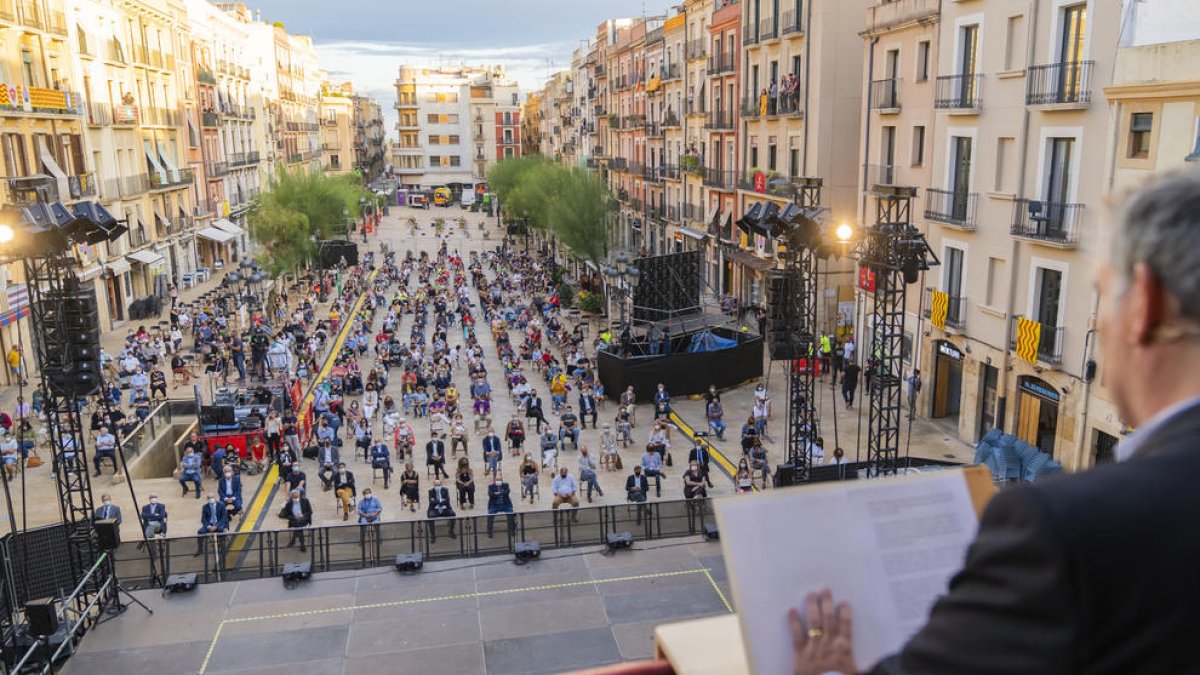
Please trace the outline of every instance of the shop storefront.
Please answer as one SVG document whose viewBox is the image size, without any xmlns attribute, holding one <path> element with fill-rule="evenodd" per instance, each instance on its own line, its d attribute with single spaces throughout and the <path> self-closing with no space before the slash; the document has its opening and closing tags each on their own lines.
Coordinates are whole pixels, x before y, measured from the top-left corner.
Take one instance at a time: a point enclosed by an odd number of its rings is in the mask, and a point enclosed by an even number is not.
<svg viewBox="0 0 1200 675">
<path fill-rule="evenodd" d="M 933 401 L 932 418 L 949 418 L 956 421 L 959 415 L 962 397 L 963 363 L 963 354 L 953 343 L 943 340 L 935 341 Z"/>
<path fill-rule="evenodd" d="M 1054 386 L 1039 378 L 1028 376 L 1022 376 L 1017 379 L 1017 407 L 1015 427 L 1017 436 L 1047 453 L 1054 454 L 1058 425 L 1060 394 Z"/>
</svg>

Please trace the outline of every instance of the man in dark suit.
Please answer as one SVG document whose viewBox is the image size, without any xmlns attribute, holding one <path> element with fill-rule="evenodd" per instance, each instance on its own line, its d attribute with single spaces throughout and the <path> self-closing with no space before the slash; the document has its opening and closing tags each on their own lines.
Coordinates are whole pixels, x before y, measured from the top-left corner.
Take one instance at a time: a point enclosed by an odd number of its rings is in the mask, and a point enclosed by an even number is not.
<svg viewBox="0 0 1200 675">
<path fill-rule="evenodd" d="M 289 498 L 279 513 L 279 517 L 288 520 L 288 528 L 294 528 L 287 547 L 291 548 L 299 541 L 301 552 L 306 552 L 306 547 L 303 529 L 311 525 L 312 513 L 311 505 L 308 499 L 302 496 L 300 489 L 292 489 Z"/>
<path fill-rule="evenodd" d="M 330 440 L 323 440 L 319 449 L 318 462 L 321 467 L 318 472 L 318 476 L 322 482 L 325 491 L 329 491 L 333 486 L 333 479 L 336 472 L 336 468 L 340 461 L 340 454 L 338 449 Z"/>
<path fill-rule="evenodd" d="M 627 493 L 627 500 L 637 504 L 636 513 L 636 523 L 640 526 L 643 513 L 647 508 L 644 504 L 648 498 L 648 478 L 642 474 L 642 465 L 635 465 L 633 468 L 633 473 L 627 477 L 625 488 Z"/>
<path fill-rule="evenodd" d="M 492 476 L 492 480 L 488 487 L 488 513 L 487 530 L 489 538 L 493 537 L 494 525 L 494 513 L 508 513 L 509 531 L 513 531 L 514 518 L 512 514 L 514 509 L 510 493 L 510 487 L 497 470 Z"/>
<path fill-rule="evenodd" d="M 202 506 L 201 515 L 201 525 L 198 531 L 199 535 L 217 534 L 228 531 L 229 519 L 228 511 L 212 492 L 207 495 L 207 502 Z M 197 549 L 195 555 L 201 555 L 204 538 L 197 538 Z"/>
<path fill-rule="evenodd" d="M 110 519 L 115 521 L 119 528 L 123 520 L 120 507 L 113 503 L 109 494 L 105 493 L 101 495 L 101 505 L 96 510 L 94 514 L 94 520 L 97 521 Z"/>
<path fill-rule="evenodd" d="M 445 477 L 449 477 L 445 469 L 445 448 L 444 441 L 435 433 L 433 437 L 426 443 L 427 461 L 427 465 L 434 467 L 434 478 Z"/>
<path fill-rule="evenodd" d="M 542 400 L 538 395 L 536 389 L 531 391 L 526 400 L 526 418 L 536 418 L 536 432 L 541 434 L 541 424 L 548 424 L 542 408 Z"/>
<path fill-rule="evenodd" d="M 581 428 L 586 429 L 587 419 L 590 416 L 593 427 L 595 429 L 598 415 L 597 410 L 597 404 L 594 393 L 590 387 L 585 387 L 581 392 L 579 398 L 579 416 Z"/>
<path fill-rule="evenodd" d="M 388 488 L 389 481 L 392 470 L 390 459 L 390 452 L 388 447 L 381 439 L 371 446 L 370 452 L 371 464 L 372 468 L 382 470 L 384 478 L 384 490 Z"/>
<path fill-rule="evenodd" d="M 149 539 L 158 534 L 167 535 L 167 522 L 168 516 L 165 505 L 159 502 L 158 496 L 152 492 L 149 496 L 149 503 L 143 505 L 140 513 L 145 539 Z M 143 545 L 139 542 L 139 548 Z"/>
<path fill-rule="evenodd" d="M 1118 462 L 1002 491 L 988 503 L 962 569 L 951 581 L 948 593 L 934 604 L 927 623 L 899 652 L 871 667 L 872 675 L 989 673 L 1147 674 L 1198 672 L 1194 633 L 1200 622 L 1200 586 L 1195 583 L 1200 565 L 1200 538 L 1192 536 L 1200 504 L 1195 482 L 1200 466 L 1200 171 L 1170 173 L 1138 192 L 1126 203 L 1114 230 L 1110 262 L 1100 266 L 1096 323 L 1106 383 L 1121 419 L 1138 429 L 1117 448 Z M 826 590 L 807 599 L 805 617 L 791 612 L 795 673 L 858 672 L 851 653 L 849 606 L 836 605 Z"/>
<path fill-rule="evenodd" d="M 428 491 L 429 502 L 427 516 L 430 520 L 429 527 L 431 543 L 437 541 L 434 518 L 454 518 L 455 514 L 451 505 L 449 491 L 442 483 L 441 478 L 435 478 L 434 485 Z M 455 521 L 449 520 L 449 536 L 456 539 Z"/>
<path fill-rule="evenodd" d="M 242 487 L 240 477 L 234 471 L 232 467 L 225 467 L 222 478 L 218 482 L 218 489 L 217 493 L 218 499 L 224 504 L 230 518 L 240 513 L 243 507 Z"/>
<path fill-rule="evenodd" d="M 693 439 L 695 444 L 689 453 L 688 461 L 697 463 L 704 476 L 706 483 L 709 488 L 713 487 L 710 476 L 709 471 L 710 454 L 707 446 L 701 438 L 697 437 Z"/>
</svg>

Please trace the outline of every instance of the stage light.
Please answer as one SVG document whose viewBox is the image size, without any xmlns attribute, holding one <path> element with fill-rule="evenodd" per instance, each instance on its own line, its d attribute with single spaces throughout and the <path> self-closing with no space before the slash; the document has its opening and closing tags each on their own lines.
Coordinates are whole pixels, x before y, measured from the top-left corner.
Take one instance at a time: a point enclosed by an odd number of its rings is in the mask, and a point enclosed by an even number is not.
<svg viewBox="0 0 1200 675">
<path fill-rule="evenodd" d="M 0 225 L 0 244 L 5 244 L 10 242 L 14 239 L 15 233 L 12 227 L 8 225 Z"/>
<path fill-rule="evenodd" d="M 285 589 L 292 590 L 302 581 L 309 579 L 311 576 L 311 562 L 307 561 L 285 564 L 281 575 Z"/>
<path fill-rule="evenodd" d="M 528 562 L 539 558 L 541 553 L 540 543 L 535 539 L 530 541 L 520 541 L 515 544 L 514 549 L 515 559 L 518 564 L 524 564 Z"/>
<path fill-rule="evenodd" d="M 184 573 L 180 574 L 169 575 L 163 588 L 163 595 L 170 594 L 189 592 L 195 589 L 197 585 L 197 573 Z"/>
<path fill-rule="evenodd" d="M 394 565 L 397 571 L 410 574 L 420 570 L 423 566 L 423 556 L 421 552 L 397 555 Z"/>
<path fill-rule="evenodd" d="M 618 550 L 632 548 L 633 544 L 633 537 L 632 532 L 628 531 L 611 533 L 607 536 L 606 549 L 608 553 L 614 553 Z"/>
<path fill-rule="evenodd" d="M 835 234 L 839 242 L 848 243 L 853 236 L 853 229 L 848 223 L 841 223 L 836 229 Z"/>
</svg>

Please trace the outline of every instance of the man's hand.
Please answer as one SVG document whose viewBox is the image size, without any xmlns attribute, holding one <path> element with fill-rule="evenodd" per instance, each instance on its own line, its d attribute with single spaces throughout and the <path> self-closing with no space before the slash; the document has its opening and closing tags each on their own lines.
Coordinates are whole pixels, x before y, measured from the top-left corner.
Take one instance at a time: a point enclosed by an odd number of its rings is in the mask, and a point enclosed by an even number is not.
<svg viewBox="0 0 1200 675">
<path fill-rule="evenodd" d="M 809 593 L 806 597 L 805 618 L 794 608 L 789 611 L 788 618 L 793 638 L 794 675 L 821 675 L 832 671 L 852 675 L 858 672 L 853 656 L 851 634 L 851 607 L 846 603 L 841 603 L 834 607 L 831 590 L 825 589 L 818 593 Z"/>
</svg>

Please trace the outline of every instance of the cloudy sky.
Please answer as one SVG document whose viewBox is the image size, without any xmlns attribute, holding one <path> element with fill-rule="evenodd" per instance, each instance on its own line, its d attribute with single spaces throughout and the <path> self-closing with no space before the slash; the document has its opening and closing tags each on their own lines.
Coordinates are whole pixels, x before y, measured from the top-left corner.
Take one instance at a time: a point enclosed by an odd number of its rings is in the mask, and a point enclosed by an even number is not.
<svg viewBox="0 0 1200 675">
<path fill-rule="evenodd" d="M 605 18 L 666 14 L 673 2 L 664 0 L 246 0 L 251 9 L 260 10 L 264 21 L 282 21 L 289 32 L 313 35 L 322 67 L 333 81 L 351 80 L 361 92 L 374 97 L 384 106 L 389 136 L 394 136 L 394 83 L 400 64 L 432 65 L 465 63 L 474 65 L 503 63 L 524 91 L 540 88 L 548 73 L 569 67 L 572 52 Z"/>
</svg>

